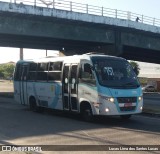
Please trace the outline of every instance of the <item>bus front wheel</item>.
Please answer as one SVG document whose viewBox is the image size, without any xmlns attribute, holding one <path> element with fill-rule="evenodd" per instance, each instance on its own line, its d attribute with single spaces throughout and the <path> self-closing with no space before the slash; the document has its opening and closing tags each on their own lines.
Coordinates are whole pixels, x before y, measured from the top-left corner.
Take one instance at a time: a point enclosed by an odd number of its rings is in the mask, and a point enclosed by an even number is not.
<svg viewBox="0 0 160 154">
<path fill-rule="evenodd" d="M 88 122 L 92 122 L 93 120 L 93 116 L 92 112 L 91 107 L 86 107 L 88 108 L 84 108 L 81 113 L 82 114 L 82 118 L 86 121 Z"/>
</svg>

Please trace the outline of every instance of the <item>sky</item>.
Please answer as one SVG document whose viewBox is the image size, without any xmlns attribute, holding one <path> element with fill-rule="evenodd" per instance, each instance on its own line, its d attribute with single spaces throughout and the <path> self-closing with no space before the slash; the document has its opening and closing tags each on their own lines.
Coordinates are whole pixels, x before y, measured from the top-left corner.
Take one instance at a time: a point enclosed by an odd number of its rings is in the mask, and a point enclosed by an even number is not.
<svg viewBox="0 0 160 154">
<path fill-rule="evenodd" d="M 77 2 L 87 4 L 98 6 L 102 7 L 102 6 L 106 8 L 116 9 L 125 11 L 129 11 L 131 12 L 140 14 L 145 15 L 151 17 L 159 18 L 160 20 L 160 12 L 159 8 L 160 4 L 160 0 L 72 0 L 70 1 Z"/>
<path fill-rule="evenodd" d="M 160 0 L 65 0 L 67 1 L 71 1 L 73 2 L 86 4 L 108 8 L 121 10 L 125 11 L 129 11 L 135 13 L 151 17 L 160 19 Z M 0 52 L 1 54 L 0 59 L 0 63 L 4 63 L 6 62 L 13 61 L 15 62 L 19 60 L 19 48 L 10 48 L 0 47 Z M 32 59 L 40 57 L 45 57 L 46 55 L 46 51 L 44 50 L 24 49 L 24 59 Z M 159 74 L 160 77 L 160 65 L 156 65 L 150 64 L 139 63 L 141 68 L 143 68 L 140 73 L 143 74 L 144 74 L 147 72 L 154 75 L 155 74 Z M 51 56 L 57 54 L 57 52 L 53 51 L 48 51 L 48 56 Z M 0 0 L 1 1 L 5 1 L 9 2 L 10 1 L 15 1 L 13 0 Z M 54 1 L 52 0 L 45 0 L 48 1 Z M 30 1 L 35 1 L 33 0 L 27 0 Z M 19 1 L 21 0 L 17 0 Z M 61 0 L 57 0 L 59 1 Z M 33 53 L 34 51 L 34 55 Z"/>
</svg>

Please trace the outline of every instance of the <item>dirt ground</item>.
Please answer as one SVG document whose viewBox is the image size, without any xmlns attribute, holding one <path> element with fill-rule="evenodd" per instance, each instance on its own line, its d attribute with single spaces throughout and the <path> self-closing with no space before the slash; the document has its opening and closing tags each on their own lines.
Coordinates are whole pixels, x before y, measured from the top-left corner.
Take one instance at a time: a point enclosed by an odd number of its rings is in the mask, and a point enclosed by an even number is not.
<svg viewBox="0 0 160 154">
<path fill-rule="evenodd" d="M 13 81 L 7 80 L 0 80 L 0 92 L 13 92 Z"/>
</svg>

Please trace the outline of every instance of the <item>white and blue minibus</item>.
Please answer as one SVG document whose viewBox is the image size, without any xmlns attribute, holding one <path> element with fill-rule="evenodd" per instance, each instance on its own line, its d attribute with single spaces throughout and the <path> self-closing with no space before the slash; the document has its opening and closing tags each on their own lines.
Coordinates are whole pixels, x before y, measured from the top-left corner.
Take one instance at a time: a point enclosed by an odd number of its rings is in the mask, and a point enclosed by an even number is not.
<svg viewBox="0 0 160 154">
<path fill-rule="evenodd" d="M 131 115 L 141 113 L 143 106 L 143 99 L 141 87 L 136 75 L 132 67 L 128 61 L 123 58 L 99 54 L 88 53 L 88 54 L 70 56 L 58 57 L 48 57 L 32 60 L 21 60 L 17 62 L 14 75 L 14 96 L 16 101 L 24 105 L 29 105 L 31 110 L 36 111 L 41 111 L 45 108 L 60 110 L 81 114 L 85 120 L 90 121 L 95 116 L 101 116 L 116 115 L 120 116 L 125 119 L 131 118 Z"/>
</svg>

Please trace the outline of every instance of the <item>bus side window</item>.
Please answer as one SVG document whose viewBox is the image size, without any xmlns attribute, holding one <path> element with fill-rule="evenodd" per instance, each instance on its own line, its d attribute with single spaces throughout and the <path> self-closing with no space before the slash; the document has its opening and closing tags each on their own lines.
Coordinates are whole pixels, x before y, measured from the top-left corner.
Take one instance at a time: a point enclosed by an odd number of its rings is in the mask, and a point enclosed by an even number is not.
<svg viewBox="0 0 160 154">
<path fill-rule="evenodd" d="M 61 81 L 62 68 L 63 62 L 50 62 L 49 67 L 48 77 L 48 81 Z"/>
<path fill-rule="evenodd" d="M 45 62 L 41 63 L 38 63 L 37 76 L 37 81 L 47 81 L 47 77 L 48 67 L 48 63 L 43 63 Z"/>
<path fill-rule="evenodd" d="M 82 78 L 87 79 L 91 78 L 92 73 L 91 69 L 90 64 L 84 64 L 84 66 L 82 70 Z"/>
<path fill-rule="evenodd" d="M 30 63 L 28 76 L 28 80 L 33 81 L 37 80 L 36 79 L 36 75 L 37 63 L 31 62 L 33 63 Z"/>
<path fill-rule="evenodd" d="M 21 76 L 20 77 L 21 69 L 21 64 L 17 64 L 15 70 L 14 75 L 14 79 L 15 81 L 19 81 Z"/>
<path fill-rule="evenodd" d="M 84 64 L 83 64 L 80 71 L 81 75 L 80 74 L 81 82 L 91 83 L 89 84 L 94 84 L 95 86 L 96 82 L 94 75 L 92 71 L 91 66 L 91 65 L 86 63 Z"/>
</svg>

